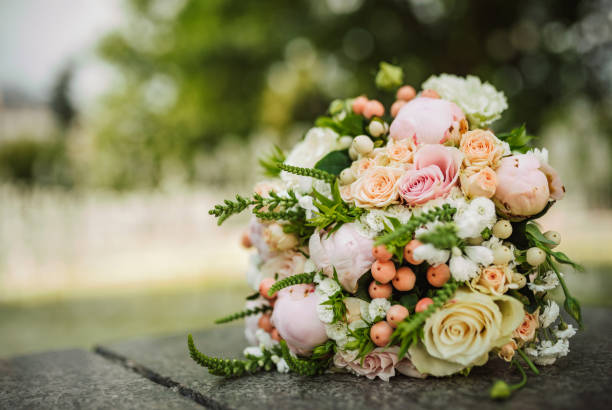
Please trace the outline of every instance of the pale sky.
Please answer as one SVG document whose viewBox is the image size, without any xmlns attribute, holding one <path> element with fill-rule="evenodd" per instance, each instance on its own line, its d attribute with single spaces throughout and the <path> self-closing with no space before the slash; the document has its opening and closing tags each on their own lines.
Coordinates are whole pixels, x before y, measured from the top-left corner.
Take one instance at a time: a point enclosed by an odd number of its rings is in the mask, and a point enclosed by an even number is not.
<svg viewBox="0 0 612 410">
<path fill-rule="evenodd" d="M 92 51 L 98 39 L 105 33 L 121 24 L 122 18 L 121 0 L 0 0 L 0 86 L 21 89 L 29 95 L 38 99 L 46 99 L 59 72 L 70 61 L 76 62 L 78 67 L 73 89 L 73 96 L 77 103 L 86 103 L 102 91 L 108 79 L 108 73 L 103 64 L 96 59 Z"/>
</svg>

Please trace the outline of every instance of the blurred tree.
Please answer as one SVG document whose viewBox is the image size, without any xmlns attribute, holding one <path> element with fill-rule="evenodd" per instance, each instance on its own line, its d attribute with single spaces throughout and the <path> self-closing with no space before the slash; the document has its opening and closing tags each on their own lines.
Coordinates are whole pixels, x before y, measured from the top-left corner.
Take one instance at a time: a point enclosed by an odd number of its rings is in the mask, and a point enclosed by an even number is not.
<svg viewBox="0 0 612 410">
<path fill-rule="evenodd" d="M 73 75 L 73 67 L 68 64 L 60 73 L 53 88 L 51 95 L 50 104 L 51 109 L 60 126 L 64 131 L 68 128 L 76 114 L 74 107 L 70 99 L 70 86 Z"/>
<path fill-rule="evenodd" d="M 245 139 L 257 128 L 268 127 L 283 135 L 294 121 L 311 120 L 324 111 L 331 96 L 346 97 L 363 92 L 376 97 L 373 79 L 379 60 L 400 64 L 404 69 L 406 82 L 418 86 L 432 73 L 476 74 L 507 92 L 511 107 L 496 127 L 505 129 L 525 121 L 532 132 L 538 132 L 546 115 L 580 95 L 596 103 L 609 98 L 612 82 L 609 75 L 602 75 L 602 63 L 611 61 L 612 32 L 606 17 L 611 1 L 544 0 L 540 1 L 380 0 L 269 0 L 262 2 L 235 0 L 129 0 L 129 25 L 105 38 L 99 52 L 121 72 L 123 82 L 108 94 L 97 141 L 99 149 L 115 162 L 111 179 L 117 188 L 140 184 L 156 185 L 160 181 L 166 161 L 181 164 L 191 181 L 196 179 L 194 160 L 200 152 L 208 152 L 227 138 Z M 608 114 L 603 114 L 607 128 L 612 122 Z"/>
</svg>

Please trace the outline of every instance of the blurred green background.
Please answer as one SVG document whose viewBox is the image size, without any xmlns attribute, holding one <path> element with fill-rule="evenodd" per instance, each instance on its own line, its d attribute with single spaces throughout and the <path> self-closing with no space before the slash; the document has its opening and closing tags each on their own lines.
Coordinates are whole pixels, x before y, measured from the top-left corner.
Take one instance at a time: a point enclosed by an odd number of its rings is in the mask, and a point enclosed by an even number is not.
<svg viewBox="0 0 612 410">
<path fill-rule="evenodd" d="M 343 0 L 248 1 L 228 0 L 119 0 L 74 2 L 69 0 L 6 0 L 0 3 L 0 290 L 0 356 L 68 346 L 85 346 L 126 337 L 186 331 L 211 325 L 213 318 L 241 308 L 242 296 L 249 292 L 242 280 L 248 255 L 237 243 L 247 218 L 242 216 L 218 229 L 206 210 L 229 193 L 246 192 L 257 178 L 256 158 L 276 144 L 288 149 L 326 108 L 331 99 L 362 94 L 377 96 L 373 80 L 379 60 L 402 65 L 407 83 L 418 87 L 429 75 L 438 73 L 475 74 L 507 93 L 510 108 L 493 128 L 504 131 L 525 122 L 529 131 L 541 137 L 536 144 L 548 147 L 552 164 L 561 172 L 569 195 L 548 214 L 542 223 L 563 233 L 562 249 L 588 267 L 586 275 L 567 272 L 575 293 L 586 304 L 612 305 L 612 164 L 612 0 L 577 1 Z"/>
</svg>

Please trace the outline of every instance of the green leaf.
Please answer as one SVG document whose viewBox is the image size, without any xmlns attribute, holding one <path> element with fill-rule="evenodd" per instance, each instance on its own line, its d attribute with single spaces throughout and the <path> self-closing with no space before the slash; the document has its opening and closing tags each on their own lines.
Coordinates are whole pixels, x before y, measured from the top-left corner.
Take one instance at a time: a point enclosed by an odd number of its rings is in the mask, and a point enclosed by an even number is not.
<svg viewBox="0 0 612 410">
<path fill-rule="evenodd" d="M 507 133 L 501 133 L 497 135 L 499 139 L 508 143 L 512 151 L 517 151 L 523 153 L 527 152 L 529 149 L 528 143 L 535 137 L 526 134 L 525 124 L 522 124 L 520 127 L 516 128 L 511 131 Z"/>
<path fill-rule="evenodd" d="M 569 315 L 576 321 L 581 329 L 583 326 L 581 308 L 580 303 L 576 299 L 571 296 L 566 296 L 564 304 L 564 308 Z"/>
<path fill-rule="evenodd" d="M 528 223 L 525 228 L 525 232 L 537 241 L 543 244 L 556 245 L 556 243 L 555 242 L 550 240 L 543 235 L 540 230 L 538 226 L 534 223 Z"/>
<path fill-rule="evenodd" d="M 401 296 L 399 300 L 400 304 L 407 308 L 409 311 L 413 311 L 418 301 L 418 297 L 416 293 L 412 293 L 410 294 L 405 294 Z"/>
<path fill-rule="evenodd" d="M 333 118 L 324 116 L 317 118 L 314 124 L 318 127 L 325 127 L 330 128 L 342 136 L 344 135 L 355 136 L 364 134 L 364 117 L 353 113 L 348 113 L 340 121 Z"/>
<path fill-rule="evenodd" d="M 265 176 L 276 177 L 280 175 L 281 170 L 278 166 L 278 163 L 282 163 L 285 161 L 286 157 L 284 153 L 278 146 L 274 145 L 272 152 L 258 160 L 259 165 L 263 168 Z"/>
</svg>

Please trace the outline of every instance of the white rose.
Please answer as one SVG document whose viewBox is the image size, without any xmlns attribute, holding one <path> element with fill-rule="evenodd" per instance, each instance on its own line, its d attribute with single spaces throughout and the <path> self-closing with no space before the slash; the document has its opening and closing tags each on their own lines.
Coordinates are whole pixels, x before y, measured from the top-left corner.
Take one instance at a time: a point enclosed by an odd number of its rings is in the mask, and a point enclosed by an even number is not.
<svg viewBox="0 0 612 410">
<path fill-rule="evenodd" d="M 435 376 L 445 376 L 453 374 L 467 367 L 483 365 L 487 362 L 490 350 L 498 348 L 511 341 L 513 332 L 522 322 L 524 315 L 523 305 L 517 299 L 506 296 L 489 296 L 465 290 L 459 290 L 449 302 L 426 320 L 423 331 L 424 335 L 422 342 L 411 346 L 409 351 L 412 362 L 421 373 L 426 373 Z"/>
<path fill-rule="evenodd" d="M 330 152 L 341 148 L 338 139 L 338 134 L 329 128 L 322 128 L 316 127 L 309 130 L 302 141 L 298 143 L 288 155 L 284 163 L 298 167 L 313 168 L 317 162 Z M 310 192 L 312 188 L 313 178 L 301 176 L 282 171 L 280 177 L 289 186 L 303 192 Z"/>
</svg>

